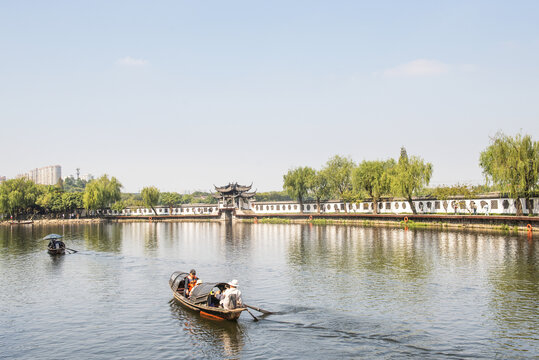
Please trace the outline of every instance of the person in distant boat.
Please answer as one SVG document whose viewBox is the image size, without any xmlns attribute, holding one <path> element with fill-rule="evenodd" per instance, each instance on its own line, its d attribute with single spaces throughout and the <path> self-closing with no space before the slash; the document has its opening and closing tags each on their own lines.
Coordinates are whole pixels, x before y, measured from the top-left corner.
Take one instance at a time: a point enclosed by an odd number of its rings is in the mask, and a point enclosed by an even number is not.
<svg viewBox="0 0 539 360">
<path fill-rule="evenodd" d="M 195 269 L 191 269 L 189 275 L 186 277 L 185 282 L 185 296 L 189 296 L 191 292 L 191 291 L 194 287 L 199 279 L 196 277 L 196 273 Z"/>
<path fill-rule="evenodd" d="M 65 244 L 62 241 L 54 239 L 51 239 L 48 245 L 49 248 L 52 249 L 56 249 L 65 248 Z"/>
<path fill-rule="evenodd" d="M 241 291 L 238 289 L 239 285 L 239 281 L 235 279 L 227 284 L 228 286 L 226 290 L 222 294 L 218 292 L 214 296 L 220 300 L 220 305 L 227 310 L 231 310 L 243 306 Z"/>
</svg>

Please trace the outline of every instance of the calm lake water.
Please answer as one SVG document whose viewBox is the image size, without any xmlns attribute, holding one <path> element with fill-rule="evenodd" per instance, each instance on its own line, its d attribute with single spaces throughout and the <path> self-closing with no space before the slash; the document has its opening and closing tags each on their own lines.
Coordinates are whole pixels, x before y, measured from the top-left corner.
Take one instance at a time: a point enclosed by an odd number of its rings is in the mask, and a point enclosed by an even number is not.
<svg viewBox="0 0 539 360">
<path fill-rule="evenodd" d="M 290 358 L 294 359 L 373 358 L 530 358 L 539 356 L 539 238 L 531 242 L 526 236 L 340 226 L 195 223 L 125 223 L 115 224 L 0 228 L 0 359 L 95 359 Z M 245 312 L 236 324 L 213 322 L 183 308 L 174 301 L 167 280 L 176 269 L 186 271 L 194 267 L 203 281 L 228 281 L 238 279 L 246 303 L 277 312 L 256 322 Z M 63 234 L 68 247 L 80 250 L 77 254 L 55 257 L 46 254 L 46 241 L 38 240 L 49 233 Z"/>
</svg>

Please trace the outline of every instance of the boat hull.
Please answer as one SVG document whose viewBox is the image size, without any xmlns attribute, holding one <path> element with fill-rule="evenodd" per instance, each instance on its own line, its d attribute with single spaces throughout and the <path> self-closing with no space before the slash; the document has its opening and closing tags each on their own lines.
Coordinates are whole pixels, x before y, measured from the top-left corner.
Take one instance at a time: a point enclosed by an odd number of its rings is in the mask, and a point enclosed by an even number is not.
<svg viewBox="0 0 539 360">
<path fill-rule="evenodd" d="M 65 250 L 64 248 L 52 249 L 49 248 L 48 251 L 49 254 L 52 255 L 63 255 L 65 254 Z"/>
<path fill-rule="evenodd" d="M 236 321 L 240 316 L 242 312 L 246 310 L 246 308 L 239 308 L 231 310 L 227 310 L 222 308 L 216 307 L 212 307 L 200 304 L 195 304 L 190 301 L 185 297 L 176 291 L 174 294 L 174 298 L 178 301 L 184 306 L 192 310 L 199 312 L 201 316 L 215 320 L 221 320 Z"/>
</svg>

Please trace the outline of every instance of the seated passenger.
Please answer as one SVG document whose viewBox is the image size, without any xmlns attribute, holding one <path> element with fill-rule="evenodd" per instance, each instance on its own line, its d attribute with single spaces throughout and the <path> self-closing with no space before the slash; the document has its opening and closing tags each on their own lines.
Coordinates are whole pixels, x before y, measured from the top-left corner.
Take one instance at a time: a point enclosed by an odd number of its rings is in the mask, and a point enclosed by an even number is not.
<svg viewBox="0 0 539 360">
<path fill-rule="evenodd" d="M 197 280 L 193 287 L 191 289 L 189 295 L 190 296 L 192 292 L 195 288 L 201 284 L 202 284 L 202 281 L 201 280 Z"/>
<path fill-rule="evenodd" d="M 220 300 L 220 305 L 227 310 L 231 310 L 239 307 L 243 307 L 241 292 L 238 288 L 240 283 L 235 279 L 228 283 L 228 287 L 222 294 L 217 292 L 215 296 Z"/>
<path fill-rule="evenodd" d="M 185 282 L 185 295 L 186 297 L 190 295 L 191 291 L 194 287 L 196 283 L 199 279 L 196 276 L 196 271 L 193 269 L 191 269 L 189 275 L 186 277 Z"/>
<path fill-rule="evenodd" d="M 215 287 L 214 287 L 210 293 L 208 297 L 208 301 L 207 305 L 211 307 L 219 307 L 219 302 L 218 295 L 220 291 L 219 288 Z"/>
</svg>

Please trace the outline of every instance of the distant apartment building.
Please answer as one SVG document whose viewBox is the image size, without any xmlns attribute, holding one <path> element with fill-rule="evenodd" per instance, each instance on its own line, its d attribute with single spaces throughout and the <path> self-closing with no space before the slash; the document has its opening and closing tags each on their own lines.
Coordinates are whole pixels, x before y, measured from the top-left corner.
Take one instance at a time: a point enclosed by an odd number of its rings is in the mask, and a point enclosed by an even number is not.
<svg viewBox="0 0 539 360">
<path fill-rule="evenodd" d="M 33 169 L 26 173 L 18 176 L 19 177 L 23 177 L 33 181 L 37 184 L 48 185 L 56 185 L 61 178 L 61 166 L 57 165 L 52 165 L 44 167 Z"/>
<path fill-rule="evenodd" d="M 7 180 L 6 176 L 0 176 L 0 183 L 1 183 Z"/>
</svg>

